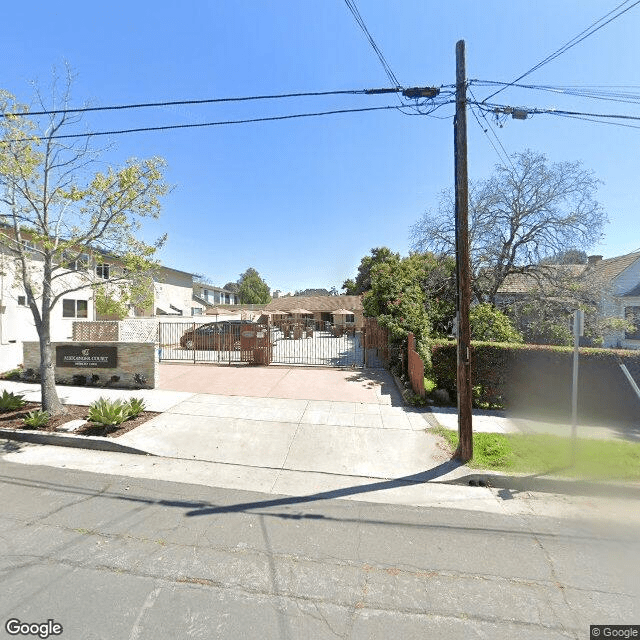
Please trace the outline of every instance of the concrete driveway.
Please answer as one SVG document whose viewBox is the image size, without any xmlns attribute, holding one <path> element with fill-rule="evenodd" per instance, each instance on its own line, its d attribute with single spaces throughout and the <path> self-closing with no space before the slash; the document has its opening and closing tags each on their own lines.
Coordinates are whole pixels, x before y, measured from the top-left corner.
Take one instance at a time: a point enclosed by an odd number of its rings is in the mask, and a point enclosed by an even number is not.
<svg viewBox="0 0 640 640">
<path fill-rule="evenodd" d="M 444 461 L 438 437 L 426 432 L 428 412 L 404 406 L 391 376 L 384 370 L 348 370 L 271 367 L 247 367 L 161 364 L 160 369 L 160 387 L 165 390 L 194 393 L 159 416 L 117 439 L 123 444 L 161 456 L 214 463 L 220 476 L 235 478 L 233 486 L 245 476 L 251 488 L 271 492 L 278 487 L 292 491 L 302 474 L 322 484 L 331 476 L 389 479 L 415 476 L 435 467 Z"/>
<path fill-rule="evenodd" d="M 159 363 L 159 389 L 165 390 L 233 396 L 290 399 L 341 401 L 362 403 L 402 405 L 401 397 L 389 373 L 381 369 L 342 369 L 291 367 L 273 365 L 267 366 L 187 364 Z"/>
</svg>

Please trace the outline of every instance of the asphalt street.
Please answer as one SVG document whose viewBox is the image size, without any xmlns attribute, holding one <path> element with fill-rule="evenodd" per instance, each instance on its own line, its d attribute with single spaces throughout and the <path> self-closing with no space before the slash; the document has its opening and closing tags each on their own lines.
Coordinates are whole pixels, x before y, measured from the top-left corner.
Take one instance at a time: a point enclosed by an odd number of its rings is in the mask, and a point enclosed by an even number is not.
<svg viewBox="0 0 640 640">
<path fill-rule="evenodd" d="M 10 462 L 0 458 L 0 480 L 3 508 L 0 517 L 0 615 L 4 637 L 11 637 L 4 627 L 8 619 L 39 624 L 51 620 L 62 626 L 61 638 L 77 640 L 145 640 L 171 638 L 270 638 L 287 639 L 456 638 L 588 639 L 589 624 L 640 623 L 639 573 L 640 561 L 640 526 L 619 520 L 534 515 L 523 508 L 513 513 L 357 502 L 310 495 L 285 496 Z M 6 442 L 7 450 L 21 445 Z"/>
</svg>

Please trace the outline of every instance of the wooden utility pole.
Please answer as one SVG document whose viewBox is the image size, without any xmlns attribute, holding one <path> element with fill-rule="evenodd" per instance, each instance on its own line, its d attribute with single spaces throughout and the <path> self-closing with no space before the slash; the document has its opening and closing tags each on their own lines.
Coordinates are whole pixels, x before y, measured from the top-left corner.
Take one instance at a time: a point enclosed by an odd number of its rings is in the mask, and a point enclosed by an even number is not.
<svg viewBox="0 0 640 640">
<path fill-rule="evenodd" d="M 473 455 L 472 426 L 472 398 L 470 352 L 470 325 L 469 314 L 471 294 L 468 228 L 468 189 L 467 156 L 466 95 L 465 40 L 459 40 L 456 45 L 456 113 L 454 121 L 455 185 L 456 268 L 457 282 L 457 394 L 459 441 L 456 457 L 465 462 L 471 459 Z"/>
</svg>

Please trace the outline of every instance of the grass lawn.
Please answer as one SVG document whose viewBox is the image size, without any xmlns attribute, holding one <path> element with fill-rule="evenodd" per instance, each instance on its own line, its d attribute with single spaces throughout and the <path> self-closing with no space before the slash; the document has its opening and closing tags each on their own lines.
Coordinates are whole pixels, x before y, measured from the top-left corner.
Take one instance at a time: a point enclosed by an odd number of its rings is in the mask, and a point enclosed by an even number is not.
<svg viewBox="0 0 640 640">
<path fill-rule="evenodd" d="M 572 454 L 573 440 L 566 438 L 545 434 L 515 434 L 473 433 L 474 456 L 468 466 L 472 468 L 518 473 L 538 473 L 581 478 L 620 480 L 640 480 L 640 444 L 620 441 L 609 441 L 580 438 L 576 440 L 576 463 L 572 467 Z M 454 451 L 458 445 L 458 432 L 437 427 L 432 431 L 444 437 Z"/>
</svg>

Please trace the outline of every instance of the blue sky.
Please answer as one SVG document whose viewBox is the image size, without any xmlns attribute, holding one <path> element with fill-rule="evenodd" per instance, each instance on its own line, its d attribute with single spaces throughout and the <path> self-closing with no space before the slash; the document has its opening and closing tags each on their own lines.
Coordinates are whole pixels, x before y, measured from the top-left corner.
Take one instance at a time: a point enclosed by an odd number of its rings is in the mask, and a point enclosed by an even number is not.
<svg viewBox="0 0 640 640">
<path fill-rule="evenodd" d="M 355 273 L 360 260 L 371 248 L 384 245 L 404 254 L 409 252 L 409 228 L 425 210 L 437 206 L 439 192 L 453 184 L 453 121 L 391 110 L 273 122 L 115 136 L 102 160 L 117 166 L 130 157 L 162 156 L 168 161 L 167 179 L 175 188 L 165 200 L 161 220 L 144 228 L 149 239 L 166 231 L 170 237 L 161 257 L 165 265 L 205 275 L 217 286 L 233 280 L 252 265 L 273 289 L 287 290 L 337 286 Z M 379 61 L 343 0 L 247 0 L 204 2 L 63 2 L 34 7 L 28 3 L 8 3 L 3 9 L 3 63 L 0 86 L 28 103 L 32 95 L 31 80 L 47 86 L 53 66 L 67 61 L 76 74 L 72 103 L 102 105 L 382 87 L 391 85 Z M 620 3 L 613 1 L 577 0 L 500 1 L 356 0 L 361 15 L 402 86 L 437 86 L 455 83 L 455 43 L 466 40 L 468 78 L 510 82 Z M 510 120 L 495 130 L 508 154 L 528 148 L 545 153 L 551 161 L 580 161 L 604 182 L 597 196 L 610 217 L 603 243 L 590 251 L 609 257 L 640 249 L 638 154 L 640 130 L 540 114 L 525 121 Z M 640 94 L 640 4 L 522 81 L 536 85 L 635 85 Z M 202 122 L 397 104 L 395 97 L 358 95 L 151 109 L 87 115 L 83 125 L 91 131 Z M 640 115 L 637 105 L 593 100 L 509 87 L 494 100 L 509 105 Z M 469 175 L 474 179 L 486 178 L 500 159 L 473 117 L 469 113 Z M 475 96 L 483 100 L 491 91 L 476 86 Z M 445 106 L 434 115 L 452 116 L 453 106 Z"/>
</svg>

